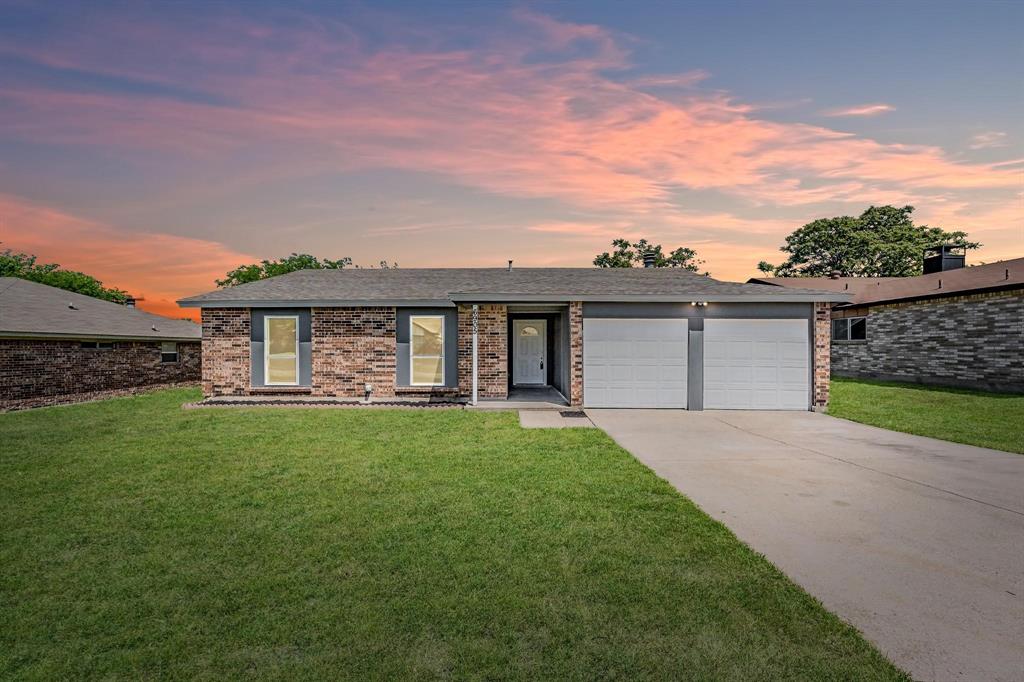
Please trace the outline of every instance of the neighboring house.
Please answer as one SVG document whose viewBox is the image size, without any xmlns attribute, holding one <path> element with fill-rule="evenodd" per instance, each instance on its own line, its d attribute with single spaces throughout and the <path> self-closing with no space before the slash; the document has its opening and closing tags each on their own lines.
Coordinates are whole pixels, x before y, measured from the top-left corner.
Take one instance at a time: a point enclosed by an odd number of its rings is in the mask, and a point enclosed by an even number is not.
<svg viewBox="0 0 1024 682">
<path fill-rule="evenodd" d="M 808 287 L 852 294 L 852 300 L 835 304 L 832 313 L 832 372 L 837 376 L 880 379 L 1006 392 L 1024 392 L 1024 258 L 964 268 L 963 258 L 946 253 L 929 258 L 927 275 L 898 278 L 837 277 L 833 278 L 757 278 L 749 281 L 786 287 Z"/>
<path fill-rule="evenodd" d="M 0 411 L 79 401 L 131 392 L 139 387 L 199 380 L 201 326 L 189 321 L 169 319 L 126 306 L 17 278 L 0 277 Z"/>
<path fill-rule="evenodd" d="M 830 303 L 849 300 L 846 294 L 722 282 L 680 269 L 518 268 L 496 269 L 378 269 L 307 270 L 185 298 L 178 304 L 203 309 L 203 386 L 206 396 L 293 394 L 394 400 L 414 396 L 443 396 L 449 399 L 528 399 L 531 394 L 550 395 L 573 406 L 770 409 L 811 409 L 828 403 Z"/>
</svg>

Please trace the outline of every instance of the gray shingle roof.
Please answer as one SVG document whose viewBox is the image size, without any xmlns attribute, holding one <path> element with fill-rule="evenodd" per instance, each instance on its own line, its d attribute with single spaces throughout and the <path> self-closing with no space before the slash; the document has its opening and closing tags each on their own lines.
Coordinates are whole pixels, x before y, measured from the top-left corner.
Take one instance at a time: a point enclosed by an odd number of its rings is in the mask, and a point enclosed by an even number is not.
<svg viewBox="0 0 1024 682">
<path fill-rule="evenodd" d="M 407 269 L 357 269 L 297 271 L 265 280 L 226 288 L 182 299 L 179 304 L 188 307 L 319 305 L 451 305 L 455 302 L 518 301 L 764 301 L 846 301 L 850 297 L 838 293 L 718 281 L 689 271 L 666 268 L 531 268 Z"/>
<path fill-rule="evenodd" d="M 201 338 L 201 327 L 194 322 L 167 318 L 122 305 L 13 277 L 0 277 L 0 337 L 47 337 L 108 339 L 197 340 Z"/>
</svg>

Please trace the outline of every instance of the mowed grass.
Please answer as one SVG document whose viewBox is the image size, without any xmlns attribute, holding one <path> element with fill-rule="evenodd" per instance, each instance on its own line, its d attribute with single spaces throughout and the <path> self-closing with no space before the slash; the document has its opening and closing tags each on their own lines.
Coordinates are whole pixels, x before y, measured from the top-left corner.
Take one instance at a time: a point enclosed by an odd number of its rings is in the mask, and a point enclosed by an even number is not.
<svg viewBox="0 0 1024 682">
<path fill-rule="evenodd" d="M 972 445 L 1024 454 L 1024 395 L 989 393 L 965 390 L 928 387 L 910 384 L 833 378 L 828 412 L 832 415 L 892 430 Z"/>
<path fill-rule="evenodd" d="M 597 430 L 522 430 L 514 413 L 393 410 L 181 410 L 181 403 L 198 398 L 194 391 L 176 390 L 92 404 L 0 415 L 0 679 L 508 679 L 905 680 L 870 644 Z"/>
</svg>

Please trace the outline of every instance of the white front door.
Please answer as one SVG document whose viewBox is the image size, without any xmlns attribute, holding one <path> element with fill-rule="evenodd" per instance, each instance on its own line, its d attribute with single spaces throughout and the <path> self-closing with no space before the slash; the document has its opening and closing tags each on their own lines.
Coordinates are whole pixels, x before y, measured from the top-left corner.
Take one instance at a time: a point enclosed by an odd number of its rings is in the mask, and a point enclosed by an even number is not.
<svg viewBox="0 0 1024 682">
<path fill-rule="evenodd" d="M 513 381 L 514 385 L 542 385 L 546 383 L 546 320 L 513 320 L 513 334 L 514 372 Z"/>
</svg>

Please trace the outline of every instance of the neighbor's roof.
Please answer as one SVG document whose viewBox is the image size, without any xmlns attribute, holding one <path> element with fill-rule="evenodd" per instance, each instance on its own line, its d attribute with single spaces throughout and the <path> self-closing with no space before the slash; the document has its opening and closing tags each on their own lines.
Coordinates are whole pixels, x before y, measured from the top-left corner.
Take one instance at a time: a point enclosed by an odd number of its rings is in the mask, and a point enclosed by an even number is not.
<svg viewBox="0 0 1024 682">
<path fill-rule="evenodd" d="M 748 282 L 777 285 L 790 291 L 792 287 L 809 287 L 850 293 L 854 296 L 848 305 L 863 305 L 911 299 L 931 298 L 991 290 L 1008 289 L 1024 287 L 1024 257 L 1010 260 L 911 277 L 896 277 L 874 278 L 867 277 L 815 278 L 753 278 Z"/>
<path fill-rule="evenodd" d="M 138 309 L 18 278 L 0 276 L 0 337 L 49 338 L 188 340 L 201 339 L 201 327 L 194 322 L 167 318 L 145 312 Z"/>
<path fill-rule="evenodd" d="M 717 301 L 772 302 L 795 301 L 848 301 L 848 294 L 717 281 L 702 275 L 676 268 L 528 268 L 424 269 L 383 269 L 302 270 L 264 280 L 221 289 L 180 300 L 179 304 L 186 307 L 228 307 L 410 305 L 451 306 L 458 302 L 603 301 Z"/>
</svg>

